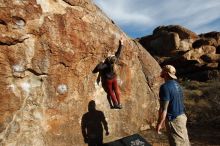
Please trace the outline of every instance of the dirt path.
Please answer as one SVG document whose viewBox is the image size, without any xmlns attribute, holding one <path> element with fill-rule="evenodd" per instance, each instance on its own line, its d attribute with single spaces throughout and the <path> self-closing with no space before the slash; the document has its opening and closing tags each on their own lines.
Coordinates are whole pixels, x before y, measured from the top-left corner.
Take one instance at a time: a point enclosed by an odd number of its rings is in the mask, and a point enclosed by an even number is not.
<svg viewBox="0 0 220 146">
<path fill-rule="evenodd" d="M 190 141 L 191 142 L 191 146 L 220 146 L 220 129 L 218 129 L 210 127 L 189 127 L 188 129 Z M 165 130 L 161 135 L 159 135 L 153 130 L 148 130 L 140 133 L 148 142 L 152 144 L 152 146 L 169 146 Z"/>
</svg>

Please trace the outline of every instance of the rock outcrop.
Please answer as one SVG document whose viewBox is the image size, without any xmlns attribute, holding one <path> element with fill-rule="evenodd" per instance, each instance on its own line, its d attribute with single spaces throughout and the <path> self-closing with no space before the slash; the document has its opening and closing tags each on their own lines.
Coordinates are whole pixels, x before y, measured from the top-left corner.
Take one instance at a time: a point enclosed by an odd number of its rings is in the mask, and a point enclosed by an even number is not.
<svg viewBox="0 0 220 146">
<path fill-rule="evenodd" d="M 154 57 L 158 61 L 161 66 L 168 64 L 172 64 L 177 68 L 177 72 L 179 76 L 185 77 L 191 79 L 203 81 L 210 79 L 220 78 L 219 66 L 220 42 L 220 32 L 210 32 L 205 34 L 197 35 L 193 32 L 181 26 L 175 25 L 171 25 L 169 26 L 162 26 L 158 27 L 154 30 L 152 35 L 144 37 L 137 39 Z"/>
<path fill-rule="evenodd" d="M 81 131 L 81 119 L 83 114 L 87 112 L 87 107 L 90 100 L 95 100 L 97 109 L 102 111 L 107 119 L 110 135 L 104 137 L 104 141 L 110 141 L 133 133 L 139 130 L 148 128 L 154 126 L 158 108 L 157 97 L 158 87 L 161 81 L 157 79 L 160 73 L 160 66 L 140 44 L 130 39 L 97 7 L 89 0 L 30 0 L 26 1 L 22 0 L 0 0 L 0 8 L 0 86 L 1 90 L 0 97 L 0 144 L 6 146 L 18 145 L 39 146 L 85 146 Z M 115 52 L 118 46 L 120 35 L 123 35 L 127 40 L 118 65 L 118 81 L 120 86 L 123 109 L 119 110 L 110 109 L 106 98 L 106 94 L 100 85 L 97 85 L 96 81 L 97 75 L 92 73 L 95 66 L 107 56 Z"/>
</svg>

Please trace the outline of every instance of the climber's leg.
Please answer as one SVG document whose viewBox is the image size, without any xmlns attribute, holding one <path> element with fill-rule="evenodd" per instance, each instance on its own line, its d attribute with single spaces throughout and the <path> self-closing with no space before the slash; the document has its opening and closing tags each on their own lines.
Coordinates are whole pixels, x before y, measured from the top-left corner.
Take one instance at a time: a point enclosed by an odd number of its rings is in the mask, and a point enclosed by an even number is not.
<svg viewBox="0 0 220 146">
<path fill-rule="evenodd" d="M 109 80 L 106 80 L 107 86 L 107 92 L 108 96 L 110 96 L 112 100 L 114 105 L 117 105 L 118 103 L 116 98 L 112 87 L 113 87 L 112 82 L 113 84 L 113 79 Z"/>
</svg>

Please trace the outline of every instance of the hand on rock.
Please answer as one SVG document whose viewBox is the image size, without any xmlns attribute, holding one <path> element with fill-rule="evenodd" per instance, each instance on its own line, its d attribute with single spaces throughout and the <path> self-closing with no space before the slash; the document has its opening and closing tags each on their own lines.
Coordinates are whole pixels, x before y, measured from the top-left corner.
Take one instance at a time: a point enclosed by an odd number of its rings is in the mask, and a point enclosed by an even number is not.
<svg viewBox="0 0 220 146">
<path fill-rule="evenodd" d="M 125 41 L 124 36 L 123 37 L 122 34 L 120 39 L 121 45 L 124 45 L 124 39 Z"/>
<path fill-rule="evenodd" d="M 108 136 L 109 134 L 108 130 L 105 135 Z"/>
</svg>

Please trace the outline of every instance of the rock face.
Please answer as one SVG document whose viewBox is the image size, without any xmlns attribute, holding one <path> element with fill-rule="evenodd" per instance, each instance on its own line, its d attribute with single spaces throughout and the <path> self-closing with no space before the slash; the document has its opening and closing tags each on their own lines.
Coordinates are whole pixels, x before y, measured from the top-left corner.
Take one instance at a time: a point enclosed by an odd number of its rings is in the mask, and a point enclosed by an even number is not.
<svg viewBox="0 0 220 146">
<path fill-rule="evenodd" d="M 171 25 L 169 26 L 162 26 L 158 27 L 154 30 L 152 35 L 143 37 L 137 40 L 142 44 L 143 48 L 144 47 L 156 58 L 160 65 L 172 64 L 177 68 L 177 72 L 179 76 L 186 77 L 190 79 L 200 80 L 201 81 L 205 81 L 209 79 L 218 78 L 220 77 L 219 67 L 220 41 L 220 32 L 210 32 L 205 34 L 197 35 L 191 31 L 181 26 L 175 25 Z"/>
<path fill-rule="evenodd" d="M 160 73 L 160 67 L 150 54 L 137 42 L 131 40 L 108 18 L 103 14 L 101 10 L 88 0 L 35 0 L 22 1 L 0 0 L 0 55 L 0 86 L 2 91 L 0 94 L 0 133 L 0 141 L 1 145 L 10 146 L 18 145 L 39 146 L 85 146 L 81 132 L 81 117 L 88 111 L 87 107 L 90 100 L 95 100 L 97 109 L 102 111 L 107 119 L 110 135 L 104 137 L 104 141 L 109 141 L 125 136 L 154 125 L 157 113 L 157 93 L 160 80 L 156 80 Z M 120 35 L 124 35 L 127 40 L 118 65 L 118 82 L 120 86 L 123 110 L 114 110 L 110 109 L 106 98 L 106 94 L 101 86 L 96 83 L 97 75 L 92 73 L 95 66 L 107 56 L 114 53 L 118 46 Z"/>
</svg>

